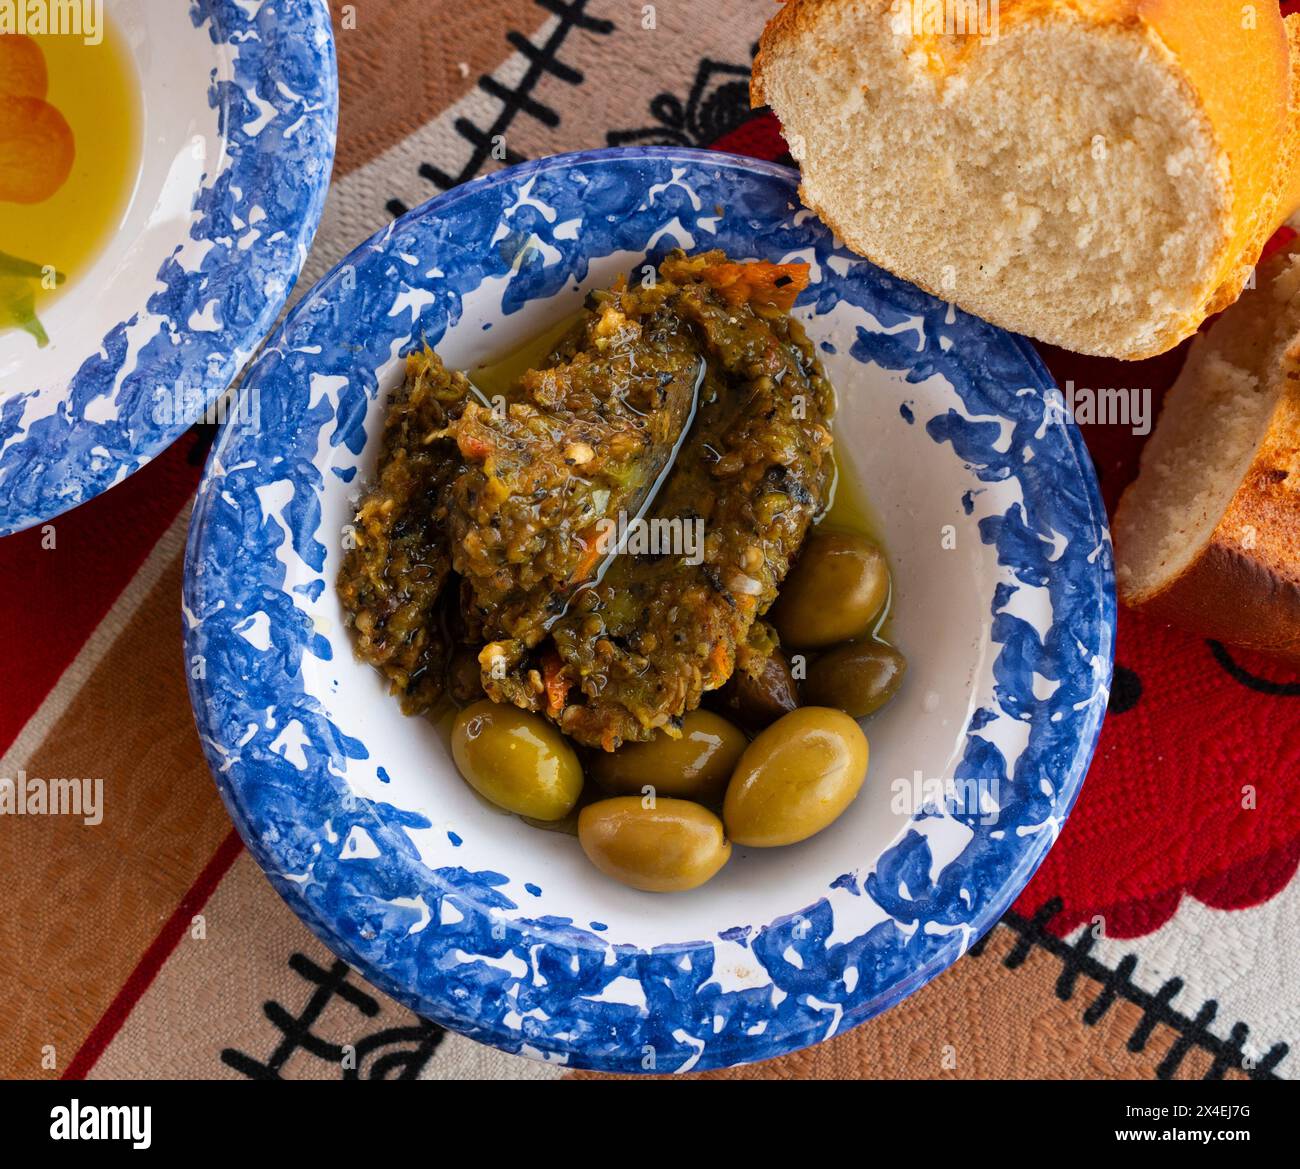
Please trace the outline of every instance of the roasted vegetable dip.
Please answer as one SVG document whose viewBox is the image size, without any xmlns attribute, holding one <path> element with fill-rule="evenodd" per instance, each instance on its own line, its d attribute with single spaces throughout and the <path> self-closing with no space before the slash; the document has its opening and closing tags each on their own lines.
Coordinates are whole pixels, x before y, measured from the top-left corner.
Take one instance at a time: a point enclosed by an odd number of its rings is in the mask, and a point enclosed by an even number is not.
<svg viewBox="0 0 1300 1169">
<path fill-rule="evenodd" d="M 627 742 L 679 734 L 683 717 L 740 669 L 757 676 L 776 647 L 776 633 L 762 620 L 811 526 L 825 506 L 833 472 L 829 423 L 834 398 L 811 344 L 789 311 L 808 278 L 806 264 L 734 263 L 719 251 L 688 257 L 678 250 L 664 260 L 653 283 L 592 293 L 580 318 L 540 367 L 521 376 L 504 409 L 480 398 L 463 374 L 449 373 L 428 349 L 408 357 L 405 385 L 390 400 L 375 486 L 360 501 L 339 580 L 340 597 L 353 622 L 358 656 L 382 669 L 409 713 L 427 709 L 447 688 L 450 662 L 463 692 L 466 653 L 478 658 L 479 684 L 488 698 L 543 715 L 577 743 L 611 752 Z M 603 541 L 616 519 L 681 520 L 680 529 L 703 533 L 700 548 L 632 552 Z"/>
<path fill-rule="evenodd" d="M 441 494 L 460 468 L 453 442 L 436 437 L 463 410 L 471 387 L 464 375 L 447 371 L 428 348 L 407 357 L 405 383 L 392 395 L 385 421 L 377 482 L 358 506 L 354 523 L 345 534 L 346 554 L 338 582 L 339 597 L 352 620 L 357 656 L 382 670 L 408 713 L 421 713 L 442 696 L 450 645 L 440 601 L 450 571 Z"/>
</svg>

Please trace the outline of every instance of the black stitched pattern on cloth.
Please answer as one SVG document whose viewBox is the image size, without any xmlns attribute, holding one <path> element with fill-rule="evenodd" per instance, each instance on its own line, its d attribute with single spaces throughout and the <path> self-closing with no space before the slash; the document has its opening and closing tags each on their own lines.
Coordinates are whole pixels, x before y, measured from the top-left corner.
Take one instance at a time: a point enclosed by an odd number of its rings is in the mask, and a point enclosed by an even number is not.
<svg viewBox="0 0 1300 1169">
<path fill-rule="evenodd" d="M 705 58 L 700 61 L 689 95 L 684 102 L 673 93 L 661 92 L 651 100 L 649 110 L 655 121 L 654 125 L 632 130 L 611 130 L 606 137 L 610 146 L 653 145 L 708 147 L 753 117 L 749 101 L 750 65 L 734 65 Z"/>
<path fill-rule="evenodd" d="M 1046 926 L 1064 907 L 1059 897 L 1045 902 L 1030 919 L 1010 910 L 998 922 L 1016 935 L 1015 943 L 1002 961 L 1007 969 L 1018 969 L 1035 949 L 1045 950 L 1061 962 L 1062 969 L 1054 990 L 1061 1001 L 1071 1001 L 1082 977 L 1096 984 L 1099 992 L 1082 1014 L 1082 1022 L 1089 1027 L 1097 1024 L 1116 1001 L 1123 1000 L 1138 1007 L 1143 1013 L 1127 1044 L 1129 1052 L 1142 1052 L 1158 1025 L 1172 1030 L 1175 1038 L 1155 1072 L 1157 1079 L 1173 1079 L 1187 1055 L 1194 1047 L 1213 1057 L 1203 1079 L 1220 1080 L 1233 1068 L 1256 1080 L 1277 1080 L 1275 1069 L 1290 1049 L 1288 1043 L 1275 1043 L 1262 1057 L 1246 1066 L 1245 1045 L 1249 1030 L 1243 1022 L 1234 1023 L 1226 1040 L 1208 1030 L 1218 1011 L 1218 1003 L 1212 999 L 1203 1003 L 1192 1017 L 1173 1007 L 1173 1000 L 1185 984 L 1181 978 L 1169 978 L 1153 993 L 1131 981 L 1139 959 L 1128 953 L 1113 969 L 1091 954 L 1097 940 L 1091 930 L 1085 927 L 1073 943 L 1051 933 Z M 971 956 L 983 955 L 992 931 L 969 948 Z"/>
<path fill-rule="evenodd" d="M 558 21 L 544 41 L 537 45 L 517 30 L 511 30 L 506 38 L 511 47 L 522 54 L 528 61 L 525 73 L 516 85 L 509 87 L 490 74 L 482 74 L 477 82 L 479 90 L 502 103 L 491 123 L 483 127 L 465 117 L 458 118 L 454 124 L 456 132 L 473 147 L 470 156 L 457 173 L 452 174 L 429 162 L 420 164 L 419 174 L 442 192 L 477 177 L 499 141 L 502 147 L 502 160 L 509 166 L 526 160 L 524 156 L 505 145 L 505 133 L 518 115 L 524 114 L 551 128 L 560 125 L 560 115 L 554 108 L 538 100 L 534 92 L 542 78 L 549 75 L 569 85 L 581 85 L 585 78 L 580 70 L 558 59 L 559 50 L 572 31 L 579 29 L 597 35 L 609 35 L 616 28 L 611 21 L 594 17 L 586 12 L 587 0 L 533 0 L 537 5 L 556 16 Z M 391 215 L 398 217 L 410 210 L 406 203 L 391 198 L 385 206 Z"/>
<path fill-rule="evenodd" d="M 412 1015 L 413 1025 L 385 1028 L 338 1044 L 324 1038 L 312 1029 L 335 999 L 345 1002 L 365 1018 L 373 1018 L 381 1012 L 378 1000 L 348 980 L 351 970 L 345 963 L 335 960 L 327 970 L 299 952 L 292 954 L 289 960 L 289 967 L 313 988 L 305 1005 L 296 1015 L 274 1000 L 264 1003 L 264 1013 L 282 1037 L 265 1062 L 235 1048 L 226 1048 L 220 1053 L 222 1062 L 250 1079 L 277 1080 L 290 1059 L 301 1052 L 334 1066 L 342 1079 L 417 1079 L 446 1034 L 440 1026 Z M 353 1049 L 354 1059 L 345 1060 L 347 1045 Z"/>
</svg>

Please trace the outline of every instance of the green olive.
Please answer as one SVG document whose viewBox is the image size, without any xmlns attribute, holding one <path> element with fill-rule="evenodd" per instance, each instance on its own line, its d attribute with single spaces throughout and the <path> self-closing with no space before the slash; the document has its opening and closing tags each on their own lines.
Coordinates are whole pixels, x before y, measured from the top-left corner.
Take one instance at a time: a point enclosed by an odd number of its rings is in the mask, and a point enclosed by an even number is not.
<svg viewBox="0 0 1300 1169">
<path fill-rule="evenodd" d="M 895 648 L 883 642 L 870 640 L 839 646 L 818 657 L 810 667 L 803 691 L 810 704 L 834 707 L 855 718 L 861 718 L 874 713 L 892 699 L 901 686 L 907 665 L 905 657 Z"/>
<path fill-rule="evenodd" d="M 573 808 L 583 789 L 583 774 L 577 755 L 558 730 L 542 717 L 511 706 L 484 699 L 465 708 L 456 717 L 451 736 L 453 758 L 464 779 L 484 798 L 508 811 L 537 820 L 560 820 Z"/>
<path fill-rule="evenodd" d="M 686 800 L 661 798 L 645 801 L 639 797 L 624 796 L 600 801 L 584 807 L 579 815 L 578 837 L 585 854 L 601 872 L 631 887 L 650 892 L 674 892 L 692 889 L 711 879 L 727 861 L 732 851 L 719 818 L 702 806 Z"/>
<path fill-rule="evenodd" d="M 627 744 L 613 753 L 600 752 L 589 765 L 593 777 L 610 792 L 623 795 L 641 794 L 648 786 L 657 795 L 688 798 L 704 802 L 720 801 L 737 761 L 748 744 L 743 733 L 721 716 L 705 710 L 695 710 L 684 715 L 681 738 L 674 739 L 662 733 L 653 741 Z"/>
<path fill-rule="evenodd" d="M 864 536 L 840 532 L 817 532 L 808 539 L 794 568 L 790 571 L 768 616 L 786 648 L 805 649 L 820 648 L 867 635 L 873 629 L 890 595 L 890 575 L 886 559 L 879 546 Z"/>
<path fill-rule="evenodd" d="M 793 675 L 789 662 L 778 648 L 761 660 L 757 674 L 752 675 L 744 669 L 737 668 L 723 688 L 719 691 L 717 700 L 719 707 L 735 717 L 740 725 L 752 731 L 760 730 L 800 705 L 799 686 Z"/>
<path fill-rule="evenodd" d="M 849 806 L 862 786 L 868 763 L 868 741 L 854 720 L 840 710 L 808 706 L 787 714 L 756 737 L 740 759 L 726 794 L 723 813 L 727 834 L 737 844 L 755 847 L 784 845 L 803 840 L 827 827 Z"/>
</svg>

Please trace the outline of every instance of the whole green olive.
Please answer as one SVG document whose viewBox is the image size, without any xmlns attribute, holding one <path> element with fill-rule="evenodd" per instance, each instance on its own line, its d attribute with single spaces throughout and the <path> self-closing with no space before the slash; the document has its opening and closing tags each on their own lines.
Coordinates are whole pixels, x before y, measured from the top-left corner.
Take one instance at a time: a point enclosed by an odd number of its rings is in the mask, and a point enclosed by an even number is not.
<svg viewBox="0 0 1300 1169">
<path fill-rule="evenodd" d="M 786 657 L 778 647 L 762 659 L 757 673 L 751 674 L 745 669 L 737 668 L 728 681 L 717 693 L 717 706 L 734 717 L 740 725 L 751 731 L 760 730 L 800 705 L 799 687 Z"/>
<path fill-rule="evenodd" d="M 694 710 L 684 716 L 678 740 L 661 733 L 652 741 L 628 744 L 613 752 L 599 752 L 588 766 L 592 776 L 609 791 L 621 795 L 641 794 L 648 786 L 658 795 L 710 802 L 721 799 L 737 761 L 748 744 L 743 733 L 721 716 L 705 710 Z"/>
<path fill-rule="evenodd" d="M 890 572 L 883 552 L 877 544 L 862 535 L 831 531 L 814 533 L 806 542 L 796 564 L 786 578 L 768 618 L 779 632 L 782 645 L 789 649 L 814 649 L 865 636 L 873 629 L 890 595 Z"/>
<path fill-rule="evenodd" d="M 838 708 L 854 718 L 861 718 L 876 712 L 894 697 L 902 684 L 907 664 L 904 655 L 892 646 L 880 641 L 868 640 L 835 647 L 816 659 L 810 667 L 803 691 L 810 704 Z"/>
<path fill-rule="evenodd" d="M 719 817 L 694 802 L 669 798 L 644 799 L 625 795 L 587 805 L 579 814 L 578 837 L 585 854 L 600 871 L 622 883 L 648 892 L 677 892 L 695 888 L 712 878 L 728 860 L 732 850 Z"/>
<path fill-rule="evenodd" d="M 484 798 L 508 811 L 537 820 L 561 820 L 575 805 L 583 789 L 583 774 L 577 755 L 558 730 L 542 717 L 511 706 L 484 699 L 465 708 L 456 716 L 451 737 L 453 758 L 464 779 Z"/>
<path fill-rule="evenodd" d="M 725 797 L 723 815 L 727 834 L 737 845 L 768 847 L 794 843 L 808 838 L 828 826 L 849 806 L 862 786 L 868 763 L 868 741 L 856 723 L 842 711 L 809 705 L 784 716 L 755 738 L 739 761 Z"/>
</svg>

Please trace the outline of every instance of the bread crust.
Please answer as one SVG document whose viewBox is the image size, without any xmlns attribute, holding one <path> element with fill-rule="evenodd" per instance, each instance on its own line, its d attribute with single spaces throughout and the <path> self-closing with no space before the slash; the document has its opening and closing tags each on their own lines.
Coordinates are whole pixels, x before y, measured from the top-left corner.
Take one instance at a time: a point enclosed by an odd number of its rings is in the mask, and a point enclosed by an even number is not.
<svg viewBox="0 0 1300 1169">
<path fill-rule="evenodd" d="M 1269 655 L 1300 666 L 1300 584 L 1282 579 L 1253 557 L 1217 534 L 1193 563 L 1168 587 L 1141 604 L 1126 602 L 1130 607 L 1204 637 Z"/>
<path fill-rule="evenodd" d="M 1030 19 L 1068 14 L 1106 29 L 1122 29 L 1139 36 L 1167 63 L 1186 88 L 1191 107 L 1199 111 L 1218 154 L 1227 196 L 1220 241 L 1200 287 L 1193 291 L 1191 312 L 1167 325 L 1150 344 L 1133 347 L 1119 340 L 1101 348 L 1072 341 L 1067 329 L 1041 339 L 1078 350 L 1135 361 L 1164 352 L 1195 332 L 1204 319 L 1235 301 L 1270 235 L 1300 203 L 1300 14 L 1283 19 L 1270 4 L 1258 7 L 1256 35 L 1224 37 L 1225 21 L 1243 21 L 1240 0 L 1004 0 L 999 5 L 999 34 Z M 751 78 L 751 103 L 765 105 L 770 93 L 768 74 L 777 59 L 798 53 L 800 43 L 826 14 L 849 5 L 885 15 L 894 0 L 788 0 L 765 28 Z M 852 249 L 938 296 L 914 274 L 873 254 L 852 223 L 840 222 L 801 187 L 801 197 Z M 922 38 L 941 72 L 959 71 L 970 54 L 980 51 L 978 36 Z M 1016 329 L 1017 323 L 989 319 Z M 980 304 L 964 306 L 979 314 Z"/>
<path fill-rule="evenodd" d="M 1142 593 L 1120 581 L 1120 597 L 1128 606 L 1215 640 L 1269 654 L 1300 666 L 1300 341 L 1297 337 L 1286 350 L 1280 367 L 1264 374 L 1282 382 L 1280 393 L 1249 467 L 1223 515 L 1199 553 L 1176 577 Z M 1235 313 L 1282 311 L 1282 306 L 1268 298 L 1266 285 L 1241 302 Z M 1122 499 L 1113 524 L 1117 532 L 1127 531 L 1127 510 L 1136 506 L 1131 486 Z M 1236 327 L 1231 313 L 1216 324 L 1201 345 L 1212 344 L 1214 329 Z"/>
</svg>

